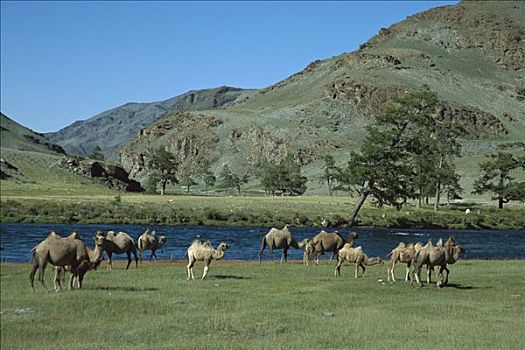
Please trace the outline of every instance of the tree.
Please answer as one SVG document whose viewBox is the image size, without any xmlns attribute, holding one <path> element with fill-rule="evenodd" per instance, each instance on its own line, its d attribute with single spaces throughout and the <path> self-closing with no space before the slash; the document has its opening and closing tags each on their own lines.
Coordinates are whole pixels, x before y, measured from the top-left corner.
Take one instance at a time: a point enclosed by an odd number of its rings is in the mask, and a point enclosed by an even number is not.
<svg viewBox="0 0 525 350">
<path fill-rule="evenodd" d="M 503 209 L 503 204 L 513 200 L 525 201 L 525 182 L 515 182 L 512 172 L 520 168 L 525 170 L 525 157 L 506 152 L 508 149 L 516 147 L 525 149 L 525 143 L 511 143 L 500 146 L 498 150 L 486 156 L 487 161 L 480 163 L 480 168 L 481 174 L 479 178 L 475 180 L 473 194 L 481 194 L 486 192 L 490 192 L 496 194 L 492 199 L 498 199 L 498 208 Z"/>
<path fill-rule="evenodd" d="M 442 183 L 446 177 L 442 173 L 448 163 L 447 153 L 459 148 L 449 122 L 439 118 L 435 113 L 438 107 L 436 94 L 431 92 L 418 92 L 394 99 L 393 103 L 384 113 L 377 116 L 374 123 L 367 127 L 364 142 L 359 152 L 351 152 L 349 161 L 346 167 L 336 169 L 336 179 L 339 183 L 338 188 L 349 190 L 360 195 L 350 217 L 349 225 L 356 224 L 358 214 L 367 197 L 371 194 L 377 206 L 390 205 L 400 210 L 409 199 L 422 198 L 432 187 L 436 188 L 436 197 L 440 195 Z M 442 139 L 447 134 L 450 138 Z M 429 181 L 433 186 L 428 186 Z M 444 145 L 447 141 L 450 145 Z"/>
<path fill-rule="evenodd" d="M 205 189 L 206 193 L 208 191 L 208 187 L 212 187 L 214 186 L 216 182 L 216 178 L 213 172 L 209 169 L 202 175 L 205 186 Z"/>
<path fill-rule="evenodd" d="M 333 194 L 333 189 L 334 191 L 333 185 L 335 181 L 335 178 L 337 169 L 334 158 L 330 155 L 326 155 L 324 159 L 325 163 L 323 167 L 323 178 L 322 176 L 323 182 L 327 183 L 328 191 L 329 195 L 332 196 Z"/>
<path fill-rule="evenodd" d="M 102 161 L 104 161 L 105 157 L 100 147 L 97 145 L 92 152 L 88 157 L 91 159 Z"/>
<path fill-rule="evenodd" d="M 154 178 L 158 179 L 158 183 L 160 186 L 160 194 L 165 195 L 166 186 L 168 182 L 174 183 L 178 183 L 178 179 L 176 175 L 179 164 L 177 157 L 173 154 L 167 151 L 162 147 L 153 152 L 151 164 L 154 173 L 149 175 L 154 177 Z"/>
<path fill-rule="evenodd" d="M 276 196 L 277 191 L 284 195 L 302 195 L 307 189 L 306 182 L 307 184 L 307 178 L 301 175 L 301 167 L 293 162 L 293 159 L 289 158 L 277 165 L 271 164 L 265 166 L 262 174 L 261 183 L 266 192 Z"/>
</svg>

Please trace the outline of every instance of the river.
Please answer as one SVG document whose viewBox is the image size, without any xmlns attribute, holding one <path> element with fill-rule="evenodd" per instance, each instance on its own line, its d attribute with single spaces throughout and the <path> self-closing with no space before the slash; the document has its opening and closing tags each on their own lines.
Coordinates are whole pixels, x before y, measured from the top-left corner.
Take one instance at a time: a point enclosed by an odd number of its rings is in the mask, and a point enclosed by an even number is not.
<svg viewBox="0 0 525 350">
<path fill-rule="evenodd" d="M 162 252 L 157 250 L 158 259 L 183 259 L 187 248 L 194 239 L 210 240 L 215 248 L 223 240 L 231 245 L 224 259 L 256 260 L 262 236 L 268 232 L 269 227 L 190 226 L 105 225 L 53 224 L 0 224 L 0 240 L 2 249 L 0 253 L 1 261 L 16 262 L 29 262 L 31 249 L 46 237 L 51 229 L 66 237 L 74 230 L 78 231 L 85 242 L 93 248 L 94 243 L 92 238 L 97 230 L 106 231 L 112 230 L 126 232 L 136 239 L 148 228 L 156 231 L 158 235 L 166 235 L 167 243 Z M 425 242 L 431 237 L 434 243 L 440 238 L 446 239 L 451 235 L 455 236 L 457 242 L 467 250 L 462 259 L 525 259 L 525 230 L 451 230 L 419 229 L 392 229 L 359 227 L 354 229 L 359 235 L 354 245 L 363 247 L 368 256 L 379 256 L 383 258 L 400 242 Z M 317 228 L 309 228 L 291 227 L 290 230 L 298 241 L 304 238 L 311 238 L 321 230 Z M 289 249 L 289 259 L 302 259 L 302 250 Z M 282 252 L 276 251 L 273 259 L 279 259 Z M 348 234 L 349 230 L 345 229 L 340 231 L 345 238 Z M 149 250 L 145 255 L 145 259 L 149 259 Z M 267 249 L 263 258 L 268 259 Z M 125 254 L 114 258 L 125 258 Z"/>
</svg>

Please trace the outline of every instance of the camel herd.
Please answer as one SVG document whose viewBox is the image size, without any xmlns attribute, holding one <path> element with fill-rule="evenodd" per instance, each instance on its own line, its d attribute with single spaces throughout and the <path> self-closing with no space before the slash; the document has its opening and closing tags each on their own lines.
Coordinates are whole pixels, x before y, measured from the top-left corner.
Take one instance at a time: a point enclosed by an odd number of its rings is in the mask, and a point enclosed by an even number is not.
<svg viewBox="0 0 525 350">
<path fill-rule="evenodd" d="M 104 251 L 108 258 L 108 268 L 112 269 L 112 254 L 126 254 L 128 261 L 126 269 L 131 265 L 133 256 L 137 267 L 146 250 L 151 250 L 150 260 L 156 259 L 156 251 L 166 245 L 166 236 L 157 237 L 155 231 L 147 231 L 138 237 L 137 242 L 127 233 L 110 231 L 106 232 L 97 231 L 94 237 L 95 245 L 93 249 L 87 247 L 76 231 L 66 237 L 62 237 L 54 231 L 50 232 L 46 238 L 32 249 L 32 269 L 30 275 L 30 285 L 34 292 L 34 279 L 37 269 L 39 273 L 38 278 L 43 287 L 47 288 L 44 282 L 44 270 L 48 263 L 55 267 L 54 288 L 60 290 L 66 271 L 70 271 L 69 289 L 82 287 L 83 278 L 88 271 L 97 268 L 103 259 Z M 272 228 L 262 239 L 258 256 L 260 262 L 265 249 L 269 248 L 269 256 L 272 257 L 274 248 L 282 250 L 281 263 L 287 261 L 287 254 L 290 247 L 304 250 L 303 263 L 307 266 L 313 259 L 318 266 L 320 254 L 332 253 L 331 261 L 333 257 L 337 258 L 334 275 L 339 277 L 342 265 L 346 262 L 355 263 L 355 277 L 356 279 L 360 268 L 363 276 L 367 266 L 384 264 L 379 257 L 368 257 L 361 246 L 355 247 L 353 245 L 358 236 L 354 231 L 345 239 L 337 232 L 327 232 L 323 230 L 312 238 L 297 242 L 286 224 L 283 229 Z M 406 263 L 405 281 L 417 282 L 421 286 L 420 272 L 423 265 L 427 265 L 427 283 L 430 283 L 432 270 L 437 273 L 437 287 L 448 285 L 449 270 L 447 266 L 455 263 L 465 250 L 451 237 L 443 244 L 441 239 L 434 246 L 430 239 L 425 245 L 421 243 L 401 243 L 388 254 L 387 275 L 389 281 L 395 282 L 394 270 L 397 263 Z M 212 260 L 222 259 L 230 244 L 221 242 L 215 250 L 209 241 L 194 240 L 187 250 L 188 263 L 186 267 L 188 280 L 194 280 L 193 268 L 197 260 L 205 263 L 202 279 L 206 278 Z"/>
</svg>

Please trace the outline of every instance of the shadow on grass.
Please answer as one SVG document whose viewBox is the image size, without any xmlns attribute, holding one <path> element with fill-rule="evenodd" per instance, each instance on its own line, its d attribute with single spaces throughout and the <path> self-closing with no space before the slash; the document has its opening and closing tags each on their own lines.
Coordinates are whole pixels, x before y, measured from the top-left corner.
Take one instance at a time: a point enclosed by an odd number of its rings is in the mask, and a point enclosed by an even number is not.
<svg viewBox="0 0 525 350">
<path fill-rule="evenodd" d="M 240 276 L 232 275 L 212 275 L 214 276 L 210 276 L 210 278 L 217 279 L 235 279 L 239 280 L 246 279 L 252 279 L 249 277 Z"/>
<path fill-rule="evenodd" d="M 465 290 L 480 289 L 480 287 L 477 287 L 468 285 L 464 285 L 452 283 L 447 283 L 449 284 L 443 287 L 444 288 L 453 288 L 463 290 Z M 482 289 L 489 289 L 493 287 L 491 287 L 485 287 Z"/>
<path fill-rule="evenodd" d="M 118 286 L 114 287 L 100 286 L 96 286 L 98 287 L 85 288 L 88 289 L 92 290 L 113 291 L 117 291 L 136 292 L 157 291 L 160 289 L 156 288 L 146 288 L 128 287 Z"/>
</svg>

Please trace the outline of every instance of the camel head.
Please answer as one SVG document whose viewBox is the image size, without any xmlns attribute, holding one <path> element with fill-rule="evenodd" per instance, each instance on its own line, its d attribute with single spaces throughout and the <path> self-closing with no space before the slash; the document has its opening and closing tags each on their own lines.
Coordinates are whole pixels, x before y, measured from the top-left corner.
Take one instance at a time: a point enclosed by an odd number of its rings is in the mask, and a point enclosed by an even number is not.
<svg viewBox="0 0 525 350">
<path fill-rule="evenodd" d="M 159 245 L 162 246 L 166 243 L 166 237 L 162 235 L 161 237 L 160 235 L 158 242 L 159 240 Z"/>
<path fill-rule="evenodd" d="M 226 243 L 222 242 L 221 242 L 218 247 L 217 250 L 220 251 L 224 251 L 228 249 L 229 249 L 230 245 Z"/>
<path fill-rule="evenodd" d="M 96 237 L 104 237 L 106 236 L 102 231 L 98 230 L 97 229 L 95 236 Z"/>
<path fill-rule="evenodd" d="M 300 248 L 304 248 L 311 243 L 311 239 L 305 238 L 307 239 L 304 239 L 299 242 L 298 243 L 298 247 Z"/>
<path fill-rule="evenodd" d="M 349 242 L 352 241 L 352 242 L 358 238 L 358 234 L 355 232 L 351 232 L 348 237 L 347 241 Z"/>
</svg>

